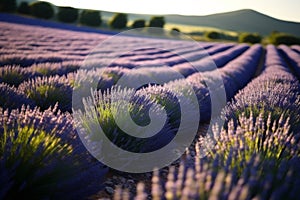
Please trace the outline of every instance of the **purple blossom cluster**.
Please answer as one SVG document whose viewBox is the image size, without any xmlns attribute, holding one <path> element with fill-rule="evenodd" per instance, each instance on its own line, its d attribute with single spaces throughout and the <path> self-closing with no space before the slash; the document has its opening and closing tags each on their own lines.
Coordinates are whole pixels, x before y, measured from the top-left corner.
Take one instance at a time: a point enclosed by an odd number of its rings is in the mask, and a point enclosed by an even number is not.
<svg viewBox="0 0 300 200">
<path fill-rule="evenodd" d="M 27 97 L 35 102 L 35 104 L 43 110 L 45 110 L 52 106 L 53 107 L 57 102 L 59 110 L 66 111 L 71 111 L 72 103 L 72 88 L 68 79 L 64 76 L 58 77 L 60 76 L 52 76 L 48 77 L 37 77 L 33 79 L 26 81 L 19 85 L 18 90 L 22 92 Z"/>
<path fill-rule="evenodd" d="M 100 124 L 101 128 L 110 141 L 119 147 L 128 151 L 139 153 L 144 153 L 154 151 L 169 143 L 176 133 L 176 128 L 178 128 L 178 118 L 180 114 L 178 110 L 178 102 L 175 95 L 169 90 L 163 87 L 158 87 L 154 86 L 143 89 L 136 92 L 132 89 L 123 89 L 114 87 L 110 90 L 103 93 L 100 91 L 94 91 L 93 98 L 88 98 L 84 99 L 84 112 L 79 111 L 75 111 L 74 115 L 78 116 L 75 120 L 75 125 L 81 129 L 82 138 L 86 138 L 86 142 L 89 146 L 93 146 L 95 150 L 100 151 L 103 145 L 101 140 L 102 135 L 95 131 L 97 125 Z M 168 119 L 161 130 L 156 134 L 150 138 L 141 138 L 132 136 L 122 130 L 122 127 L 128 127 L 129 122 L 128 120 L 128 116 L 121 114 L 118 119 L 118 125 L 114 118 L 118 113 L 129 109 L 130 116 L 134 122 L 139 126 L 144 126 L 150 123 L 149 112 L 151 107 L 152 112 L 161 112 L 162 108 L 158 107 L 156 103 L 160 103 L 161 105 L 166 107 Z M 123 103 L 129 101 L 130 101 L 129 107 Z M 139 134 L 143 134 L 143 130 L 140 130 Z"/>
<path fill-rule="evenodd" d="M 82 145 L 74 129 L 72 115 L 62 113 L 55 108 L 46 110 L 42 112 L 37 108 L 33 109 L 22 107 L 23 108 L 10 111 L 0 108 L 0 140 L 1 144 L 0 149 L 0 171 L 1 176 L 0 187 L 0 195 L 1 199 L 35 198 L 65 198 L 72 199 L 80 197 L 81 198 L 94 193 L 101 189 L 99 182 L 108 170 L 98 162 L 94 161 Z"/>
<path fill-rule="evenodd" d="M 12 86 L 18 86 L 24 81 L 33 78 L 38 75 L 38 74 L 32 71 L 22 67 L 13 65 L 14 66 L 4 66 L 0 68 L 0 82 L 8 84 Z"/>
<path fill-rule="evenodd" d="M 35 102 L 34 101 L 30 99 L 25 95 L 14 87 L 15 86 L 10 86 L 4 83 L 0 83 L 0 107 L 4 109 L 10 109 L 8 110 L 20 108 L 24 105 L 28 106 L 32 108 L 35 106 Z"/>
</svg>

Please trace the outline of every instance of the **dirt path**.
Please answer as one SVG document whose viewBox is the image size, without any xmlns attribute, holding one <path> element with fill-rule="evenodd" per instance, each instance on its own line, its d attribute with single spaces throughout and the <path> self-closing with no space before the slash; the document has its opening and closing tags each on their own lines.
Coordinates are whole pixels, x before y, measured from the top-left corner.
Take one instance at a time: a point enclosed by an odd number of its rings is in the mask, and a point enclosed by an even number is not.
<svg viewBox="0 0 300 200">
<path fill-rule="evenodd" d="M 266 49 L 264 47 L 259 61 L 258 66 L 256 70 L 255 74 L 253 78 L 254 78 L 260 75 L 263 70 L 264 70 L 264 66 L 266 53 Z"/>
</svg>

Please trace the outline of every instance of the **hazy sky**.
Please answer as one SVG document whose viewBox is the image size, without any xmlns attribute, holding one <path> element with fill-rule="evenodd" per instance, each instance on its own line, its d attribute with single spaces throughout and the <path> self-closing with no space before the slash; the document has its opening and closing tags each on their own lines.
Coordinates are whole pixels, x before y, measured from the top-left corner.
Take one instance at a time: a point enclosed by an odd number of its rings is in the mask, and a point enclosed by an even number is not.
<svg viewBox="0 0 300 200">
<path fill-rule="evenodd" d="M 149 14 L 172 14 L 195 15 L 204 15 L 235 10 L 242 9 L 253 9 L 279 19 L 300 22 L 300 0 L 48 0 L 48 1 L 60 6 L 71 6 L 79 8 L 84 8 L 118 12 Z"/>
</svg>

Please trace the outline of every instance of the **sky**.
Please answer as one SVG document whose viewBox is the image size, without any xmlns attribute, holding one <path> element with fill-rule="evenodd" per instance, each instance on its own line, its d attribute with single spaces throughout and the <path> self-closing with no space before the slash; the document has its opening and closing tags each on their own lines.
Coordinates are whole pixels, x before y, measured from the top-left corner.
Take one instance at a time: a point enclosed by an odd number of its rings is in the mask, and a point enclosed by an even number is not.
<svg viewBox="0 0 300 200">
<path fill-rule="evenodd" d="M 78 8 L 101 10 L 106 11 L 130 13 L 147 14 L 158 15 L 169 14 L 192 15 L 205 15 L 242 9 L 252 9 L 276 18 L 284 20 L 300 22 L 300 0 L 46 0 L 58 6 L 70 6 Z"/>
</svg>

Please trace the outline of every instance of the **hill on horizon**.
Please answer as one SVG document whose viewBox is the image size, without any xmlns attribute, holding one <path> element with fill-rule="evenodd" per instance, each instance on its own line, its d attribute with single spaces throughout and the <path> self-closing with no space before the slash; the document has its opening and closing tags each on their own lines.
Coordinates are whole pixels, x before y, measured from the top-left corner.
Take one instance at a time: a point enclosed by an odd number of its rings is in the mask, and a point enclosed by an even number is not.
<svg viewBox="0 0 300 200">
<path fill-rule="evenodd" d="M 190 16 L 170 15 L 166 15 L 166 21 L 170 23 L 174 23 L 190 25 L 214 27 L 216 28 L 239 32 L 256 32 L 263 35 L 267 35 L 274 31 L 285 32 L 296 36 L 300 36 L 300 23 L 295 22 L 291 22 L 277 19 L 253 10 L 248 9 L 239 10 L 230 12 L 209 15 L 203 16 Z"/>
<path fill-rule="evenodd" d="M 286 21 L 274 18 L 254 10 L 248 9 L 243 9 L 234 11 L 221 13 L 202 16 L 195 16 L 173 15 L 161 15 L 165 17 L 167 23 L 186 25 L 195 26 L 205 27 L 209 27 L 231 31 L 236 32 L 255 32 L 265 36 L 270 34 L 273 31 L 283 32 L 291 34 L 300 37 L 300 23 L 296 22 Z M 130 20 L 141 19 L 149 20 L 153 15 L 145 14 L 136 14 L 128 13 L 129 18 Z M 105 11 L 101 11 L 103 17 L 107 18 L 111 17 L 114 13 Z"/>
</svg>

